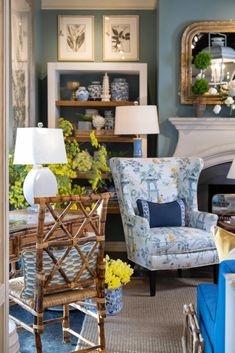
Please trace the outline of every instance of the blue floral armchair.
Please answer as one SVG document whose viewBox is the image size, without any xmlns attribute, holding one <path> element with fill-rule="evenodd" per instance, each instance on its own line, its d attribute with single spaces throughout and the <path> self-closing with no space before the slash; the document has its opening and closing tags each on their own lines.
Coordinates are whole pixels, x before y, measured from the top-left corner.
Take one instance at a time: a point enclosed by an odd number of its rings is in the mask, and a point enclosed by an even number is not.
<svg viewBox="0 0 235 353">
<path fill-rule="evenodd" d="M 155 296 L 155 270 L 160 270 L 179 269 L 203 266 L 215 264 L 219 262 L 213 236 L 213 229 L 217 222 L 217 217 L 216 215 L 198 211 L 197 200 L 197 189 L 198 179 L 203 166 L 203 161 L 199 158 L 172 158 L 112 158 L 110 162 L 113 177 L 118 197 L 127 248 L 128 258 L 135 263 L 142 266 L 150 271 L 150 294 Z M 185 204 L 185 227 L 162 227 L 150 228 L 149 223 L 147 219 L 139 216 L 136 203 L 137 199 L 143 199 L 149 201 L 160 203 L 164 203 L 174 201 L 177 199 L 183 199 Z"/>
</svg>

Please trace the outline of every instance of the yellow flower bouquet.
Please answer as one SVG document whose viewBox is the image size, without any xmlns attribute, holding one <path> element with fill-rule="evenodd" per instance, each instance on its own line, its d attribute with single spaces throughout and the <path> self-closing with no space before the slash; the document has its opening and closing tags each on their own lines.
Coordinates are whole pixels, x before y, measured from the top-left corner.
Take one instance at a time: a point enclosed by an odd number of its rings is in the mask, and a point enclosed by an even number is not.
<svg viewBox="0 0 235 353">
<path fill-rule="evenodd" d="M 116 260 L 110 259 L 108 255 L 106 255 L 105 259 L 106 263 L 105 278 L 105 285 L 107 289 L 115 289 L 129 282 L 130 278 L 134 271 L 131 267 L 131 266 L 119 259 Z"/>
</svg>

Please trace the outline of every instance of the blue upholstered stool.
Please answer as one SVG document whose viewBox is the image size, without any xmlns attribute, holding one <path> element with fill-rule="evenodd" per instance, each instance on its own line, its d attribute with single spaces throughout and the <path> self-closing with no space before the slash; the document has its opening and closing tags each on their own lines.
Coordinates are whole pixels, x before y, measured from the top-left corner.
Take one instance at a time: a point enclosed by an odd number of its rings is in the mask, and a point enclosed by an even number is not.
<svg viewBox="0 0 235 353">
<path fill-rule="evenodd" d="M 220 263 L 219 270 L 219 278 L 218 285 L 214 284 L 202 284 L 198 285 L 197 292 L 197 315 L 199 324 L 205 343 L 205 353 L 228 353 L 225 350 L 225 323 L 226 293 L 226 282 L 225 275 L 229 273 L 235 273 L 235 260 L 227 260 Z M 234 348 L 230 348 L 230 352 L 235 353 L 235 345 Z M 234 326 L 234 336 L 235 334 L 235 324 Z M 234 324 L 229 322 L 228 324 L 230 325 Z"/>
</svg>

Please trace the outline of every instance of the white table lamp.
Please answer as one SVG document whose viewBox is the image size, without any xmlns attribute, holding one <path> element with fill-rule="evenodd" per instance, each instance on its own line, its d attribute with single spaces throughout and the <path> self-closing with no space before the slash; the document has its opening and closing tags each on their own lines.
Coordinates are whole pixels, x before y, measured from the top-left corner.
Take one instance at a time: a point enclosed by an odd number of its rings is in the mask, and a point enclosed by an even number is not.
<svg viewBox="0 0 235 353">
<path fill-rule="evenodd" d="M 140 137 L 141 134 L 159 134 L 159 128 L 157 111 L 157 107 L 153 105 L 135 105 L 133 106 L 124 106 L 116 107 L 115 122 L 115 128 L 114 133 L 118 135 L 136 135 L 137 137 L 133 139 L 134 147 L 134 151 L 133 153 L 134 157 L 142 157 L 142 140 Z"/>
<path fill-rule="evenodd" d="M 14 158 L 14 164 L 20 164 L 24 165 L 26 164 L 33 165 L 32 170 L 27 175 L 24 182 L 23 189 L 24 195 L 28 203 L 32 206 L 34 205 L 34 197 L 44 197 L 55 196 L 57 193 L 57 181 L 55 176 L 49 168 L 41 166 L 44 164 L 63 164 L 67 163 L 67 159 L 62 129 L 57 129 L 37 127 L 32 128 L 17 128 L 16 140 Z"/>
</svg>

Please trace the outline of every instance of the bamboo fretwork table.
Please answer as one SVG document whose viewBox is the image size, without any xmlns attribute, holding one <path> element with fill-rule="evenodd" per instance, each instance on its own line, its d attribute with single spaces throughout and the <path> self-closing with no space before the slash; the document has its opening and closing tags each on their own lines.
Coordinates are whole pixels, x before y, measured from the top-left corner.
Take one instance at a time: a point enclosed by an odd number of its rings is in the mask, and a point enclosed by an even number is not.
<svg viewBox="0 0 235 353">
<path fill-rule="evenodd" d="M 29 248 L 35 245 L 36 241 L 37 231 L 38 213 L 29 209 L 24 209 L 20 210 L 9 211 L 9 235 L 10 233 L 9 242 L 9 261 L 12 266 L 12 270 L 14 273 L 15 264 L 19 259 L 21 253 L 23 249 Z M 67 226 L 69 231 L 74 234 L 83 221 L 83 216 L 77 211 L 71 211 L 66 217 L 63 223 Z M 50 216 L 48 215 L 47 217 L 48 229 L 53 222 Z M 95 220 L 96 217 L 98 222 L 98 216 L 93 216 Z M 84 231 L 89 230 L 89 225 Z M 57 232 L 60 232 L 59 228 Z"/>
</svg>

